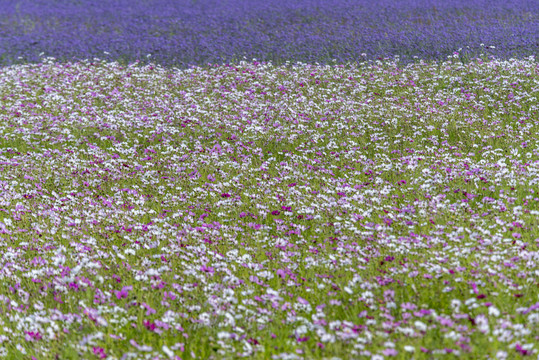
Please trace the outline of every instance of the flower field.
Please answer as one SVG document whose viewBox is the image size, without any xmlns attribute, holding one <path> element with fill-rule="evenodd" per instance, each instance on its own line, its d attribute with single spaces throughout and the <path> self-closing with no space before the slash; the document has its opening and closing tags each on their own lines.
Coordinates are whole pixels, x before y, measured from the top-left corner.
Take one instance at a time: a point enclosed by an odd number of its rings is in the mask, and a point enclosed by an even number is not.
<svg viewBox="0 0 539 360">
<path fill-rule="evenodd" d="M 94 355 L 99 358 L 217 358 L 239 356 L 280 359 L 370 355 L 401 358 L 431 358 L 436 354 L 535 355 L 539 333 L 538 252 L 539 241 L 538 64 L 532 60 L 425 63 L 399 68 L 389 61 L 346 66 L 282 66 L 254 63 L 170 71 L 157 66 L 122 66 L 113 62 L 57 63 L 49 58 L 44 64 L 6 67 L 1 71 L 0 96 L 2 100 L 1 151 L 2 322 L 4 354 L 59 355 L 63 359 Z"/>
<path fill-rule="evenodd" d="M 255 52 L 209 46 L 206 54 L 173 60 L 171 48 L 155 41 L 156 54 L 139 61 L 126 61 L 139 55 L 132 49 L 116 49 L 105 39 L 111 59 L 75 60 L 91 53 L 66 40 L 72 26 L 96 26 L 78 19 L 64 24 L 45 3 L 11 6 L 18 20 L 0 27 L 0 35 L 18 45 L 6 50 L 0 70 L 0 357 L 8 359 L 370 359 L 539 359 L 539 64 L 535 56 L 538 45 L 528 41 L 537 29 L 522 31 L 519 38 L 503 37 L 494 24 L 512 24 L 512 32 L 538 22 L 533 2 L 517 1 L 493 9 L 493 19 L 481 17 L 483 2 L 477 0 L 459 11 L 460 1 L 437 3 L 438 9 L 406 2 L 394 8 L 388 0 L 384 12 L 364 5 L 343 22 L 362 19 L 370 10 L 391 29 L 407 29 L 418 34 L 430 27 L 440 44 L 451 43 L 452 36 L 438 34 L 436 26 L 456 26 L 464 15 L 478 20 L 467 29 L 480 40 L 489 28 L 491 43 L 460 51 L 410 40 L 410 47 L 390 48 L 396 38 L 381 45 L 363 28 L 365 47 L 345 48 L 346 36 L 327 40 L 341 49 L 334 61 L 319 43 L 311 53 L 295 53 L 293 40 L 282 39 L 285 49 L 276 57 L 259 43 L 259 60 L 202 64 Z M 239 15 L 194 1 L 182 11 L 195 19 L 207 7 L 208 37 L 225 28 L 237 30 Z M 22 26 L 39 35 L 59 57 L 39 57 L 12 36 Z M 256 2 L 241 21 L 256 27 L 286 18 L 283 7 L 272 13 Z M 134 16 L 150 5 L 142 1 L 125 10 L 139 31 L 159 22 L 156 8 L 164 9 L 165 1 L 148 11 L 153 21 Z M 354 4 L 337 0 L 324 23 L 311 15 L 310 31 L 333 23 Z M 110 23 L 116 0 L 107 10 L 82 2 Z M 391 23 L 391 9 L 412 15 L 401 23 Z M 415 29 L 408 27 L 426 14 L 437 15 Z M 80 4 L 64 8 L 64 21 Z M 305 63 L 296 59 L 320 59 Z"/>
<path fill-rule="evenodd" d="M 333 59 L 342 64 L 354 61 L 364 61 L 362 54 L 372 59 L 399 56 L 401 62 L 406 63 L 420 59 L 427 61 L 444 59 L 458 49 L 461 59 L 466 60 L 486 54 L 505 59 L 539 56 L 539 2 L 535 0 L 296 0 L 110 0 L 97 2 L 88 0 L 2 0 L 0 4 L 0 64 L 6 65 L 31 63 L 40 63 L 43 56 L 53 56 L 61 62 L 98 58 L 128 64 L 138 60 L 146 64 L 153 62 L 168 67 L 186 68 L 190 65 L 237 63 L 245 58 L 248 62 L 254 58 L 280 65 L 288 61 L 310 63 L 331 64 Z"/>
</svg>

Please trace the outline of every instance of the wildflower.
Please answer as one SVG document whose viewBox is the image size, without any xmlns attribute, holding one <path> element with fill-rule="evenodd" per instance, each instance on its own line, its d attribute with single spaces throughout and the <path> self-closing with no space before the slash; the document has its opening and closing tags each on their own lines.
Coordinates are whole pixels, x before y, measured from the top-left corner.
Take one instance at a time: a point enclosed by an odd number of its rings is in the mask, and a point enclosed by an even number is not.
<svg viewBox="0 0 539 360">
<path fill-rule="evenodd" d="M 410 352 L 414 352 L 415 350 L 415 348 L 414 347 L 409 345 L 406 345 L 403 347 L 405 351 Z"/>
<path fill-rule="evenodd" d="M 299 303 L 303 305 L 308 305 L 309 303 L 309 302 L 301 297 L 299 297 L 297 298 Z"/>
<path fill-rule="evenodd" d="M 103 359 L 107 357 L 107 356 L 103 348 L 93 346 L 95 347 L 92 347 L 94 355 L 98 356 L 101 359 Z"/>
<path fill-rule="evenodd" d="M 393 348 L 388 348 L 382 351 L 383 355 L 388 356 L 396 356 L 398 353 L 398 351 Z"/>
<path fill-rule="evenodd" d="M 123 287 L 123 289 L 119 291 L 115 290 L 114 292 L 117 298 L 118 299 L 127 298 L 129 294 L 129 290 L 131 290 L 134 288 L 131 286 L 126 286 L 128 287 Z"/>
<path fill-rule="evenodd" d="M 200 267 L 200 271 L 207 273 L 213 274 L 215 270 L 213 269 L 215 268 L 211 267 L 203 265 L 203 266 Z"/>
</svg>

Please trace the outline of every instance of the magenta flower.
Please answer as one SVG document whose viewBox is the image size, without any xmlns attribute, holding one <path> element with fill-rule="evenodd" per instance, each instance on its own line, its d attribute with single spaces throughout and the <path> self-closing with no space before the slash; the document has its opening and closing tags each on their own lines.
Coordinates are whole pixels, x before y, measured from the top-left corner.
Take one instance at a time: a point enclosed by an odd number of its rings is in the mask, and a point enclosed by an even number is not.
<svg viewBox="0 0 539 360">
<path fill-rule="evenodd" d="M 131 286 L 125 286 L 127 287 L 123 287 L 123 289 L 119 291 L 116 290 L 114 291 L 117 298 L 118 299 L 127 298 L 129 294 L 129 290 L 131 290 L 134 288 Z"/>
<path fill-rule="evenodd" d="M 214 272 L 214 268 L 212 267 L 207 266 L 203 265 L 200 267 L 200 271 L 207 273 L 213 274 Z"/>
<path fill-rule="evenodd" d="M 279 215 L 280 215 L 280 211 L 276 210 L 273 210 L 271 214 L 276 216 Z"/>
<path fill-rule="evenodd" d="M 148 320 L 144 320 L 143 323 L 143 324 L 149 331 L 153 331 L 157 328 L 156 327 L 155 323 L 152 322 Z"/>
<path fill-rule="evenodd" d="M 26 341 L 33 341 L 40 340 L 42 339 L 42 335 L 37 331 L 36 332 L 30 331 L 31 332 L 26 332 L 26 336 L 25 337 Z"/>
<path fill-rule="evenodd" d="M 516 344 L 515 348 L 517 352 L 518 351 L 521 354 L 525 356 L 530 354 L 530 351 L 524 349 L 520 344 Z"/>
<path fill-rule="evenodd" d="M 103 359 L 107 357 L 107 355 L 105 353 L 104 349 L 100 347 L 95 347 L 94 345 L 93 349 L 93 353 L 101 359 Z"/>
</svg>

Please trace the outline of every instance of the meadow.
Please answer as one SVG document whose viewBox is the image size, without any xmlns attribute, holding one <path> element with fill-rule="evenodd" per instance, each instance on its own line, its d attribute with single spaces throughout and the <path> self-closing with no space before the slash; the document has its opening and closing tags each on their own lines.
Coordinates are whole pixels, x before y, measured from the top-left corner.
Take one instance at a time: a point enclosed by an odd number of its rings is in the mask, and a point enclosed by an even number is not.
<svg viewBox="0 0 539 360">
<path fill-rule="evenodd" d="M 462 16 L 476 16 L 467 31 L 481 41 L 487 28 L 492 42 L 458 50 L 410 41 L 410 47 L 352 47 L 348 55 L 339 39 L 326 40 L 340 51 L 335 58 L 315 42 L 310 56 L 300 57 L 289 37 L 279 57 L 261 45 L 257 58 L 242 62 L 238 48 L 233 54 L 216 47 L 205 55 L 173 59 L 161 42 L 154 42 L 158 55 L 142 56 L 130 48 L 98 58 L 66 40 L 80 19 L 64 24 L 46 2 L 11 6 L 24 15 L 0 29 L 0 34 L 20 47 L 5 48 L 0 69 L 0 357 L 8 359 L 400 359 L 539 359 L 539 65 L 536 58 L 537 45 L 528 41 L 539 28 L 523 31 L 518 39 L 502 35 L 493 24 L 510 19 L 514 30 L 537 23 L 537 5 L 525 0 L 492 7 L 493 18 L 482 18 L 484 2 L 476 0 L 467 9 L 458 1 L 387 3 L 384 12 L 361 4 L 391 29 L 392 10 L 424 16 L 435 11 L 437 22 L 428 23 L 440 44 L 456 34 L 439 30 L 459 23 Z M 236 27 L 243 1 L 231 1 L 221 7 L 193 1 L 181 11 L 197 20 L 198 11 L 208 11 L 208 35 Z M 163 17 L 166 0 L 154 7 L 140 0 L 124 10 L 138 30 Z M 23 25 L 46 40 L 59 58 L 36 54 L 13 34 Z M 113 12 L 125 4 L 118 0 L 105 9 L 82 0 L 64 8 L 64 20 L 82 5 L 113 24 Z M 327 17 L 304 33 L 321 26 L 329 28 L 352 2 L 328 1 Z M 290 11 L 270 12 L 258 2 L 244 12 L 286 19 Z M 151 21 L 129 16 L 144 10 L 162 14 Z M 398 26 L 417 24 L 412 16 Z M 363 28 L 364 39 L 373 39 L 369 29 Z"/>
<path fill-rule="evenodd" d="M 434 354 L 509 357 L 537 353 L 539 310 L 537 217 L 539 213 L 538 108 L 538 64 L 532 60 L 425 63 L 399 68 L 392 62 L 372 62 L 350 67 L 301 65 L 279 67 L 255 62 L 179 71 L 103 62 L 56 63 L 50 58 L 42 65 L 12 66 L 1 70 L 2 125 L 1 154 L 2 311 L 4 356 L 61 354 L 59 358 L 155 358 L 158 354 L 186 358 L 216 358 L 238 356 L 280 359 L 370 355 L 400 358 L 432 358 Z"/>
</svg>

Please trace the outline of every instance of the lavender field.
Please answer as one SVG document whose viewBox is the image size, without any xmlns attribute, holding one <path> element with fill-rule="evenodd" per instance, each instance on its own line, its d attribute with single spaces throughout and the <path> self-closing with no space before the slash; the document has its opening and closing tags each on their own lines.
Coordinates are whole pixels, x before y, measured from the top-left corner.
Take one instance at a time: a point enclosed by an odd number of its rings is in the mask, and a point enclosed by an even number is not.
<svg viewBox="0 0 539 360">
<path fill-rule="evenodd" d="M 152 62 L 168 67 L 187 68 L 191 65 L 219 64 L 247 60 L 271 61 L 275 65 L 283 65 L 286 61 L 311 63 L 330 64 L 335 60 L 341 64 L 398 55 L 403 64 L 421 59 L 427 61 L 444 59 L 459 49 L 460 59 L 466 61 L 484 54 L 504 59 L 538 56 L 539 44 L 539 3 L 535 0 L 314 0 L 114 0 L 100 1 L 78 0 L 2 0 L 0 4 L 0 65 L 40 63 L 42 56 L 51 56 L 61 61 L 80 61 L 96 57 L 126 65 L 138 60 L 145 64 Z"/>
<path fill-rule="evenodd" d="M 194 1 L 112 1 L 106 7 L 89 1 L 7 1 L 0 16 L 0 242 L 0 358 L 13 359 L 483 359 L 539 359 L 539 65 L 537 61 L 539 5 L 534 2 L 434 1 L 370 2 L 364 1 L 286 2 Z M 378 30 L 387 29 L 386 41 Z"/>
</svg>

